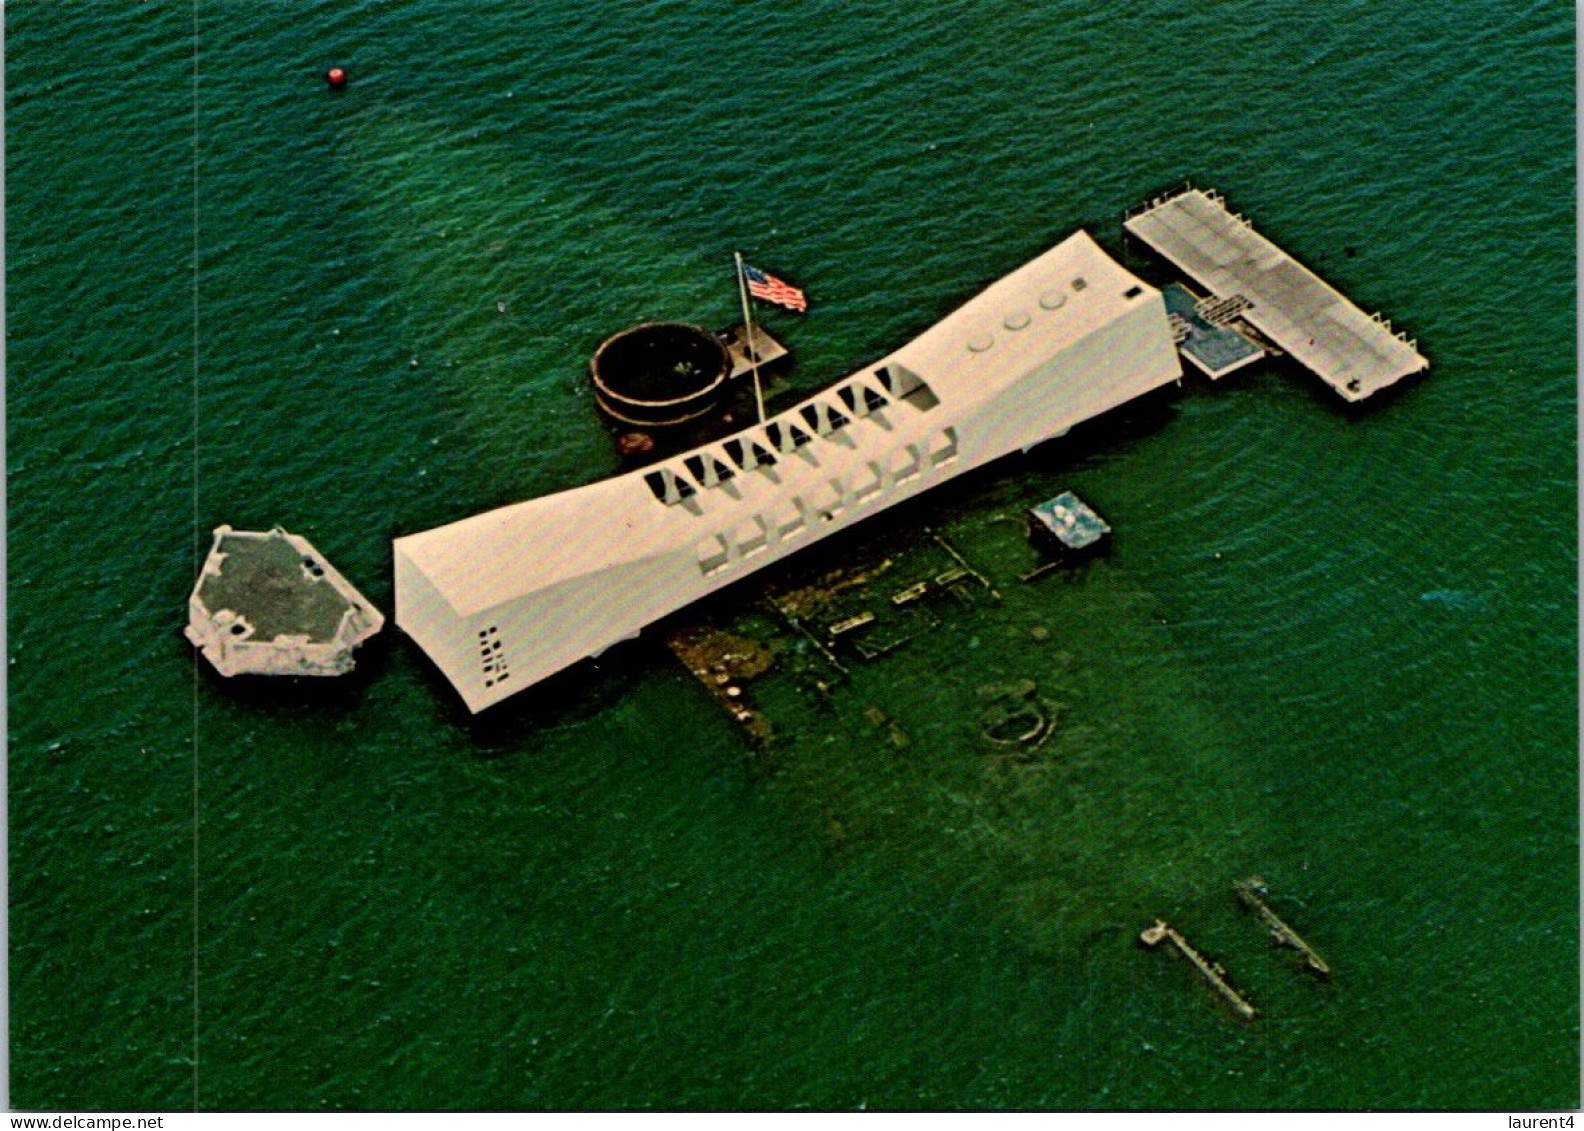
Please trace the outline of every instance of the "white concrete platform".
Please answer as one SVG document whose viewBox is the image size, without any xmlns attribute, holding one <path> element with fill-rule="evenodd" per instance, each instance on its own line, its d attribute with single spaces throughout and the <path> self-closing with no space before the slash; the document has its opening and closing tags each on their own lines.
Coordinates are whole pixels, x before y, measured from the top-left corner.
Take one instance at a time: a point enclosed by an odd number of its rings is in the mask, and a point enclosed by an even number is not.
<svg viewBox="0 0 1584 1131">
<path fill-rule="evenodd" d="M 385 619 L 306 539 L 277 527 L 267 532 L 234 531 L 228 524 L 215 528 L 213 544 L 189 599 L 189 623 L 183 632 L 222 675 L 254 674 L 300 676 L 333 676 L 353 669 L 352 650 L 381 630 Z"/>
</svg>

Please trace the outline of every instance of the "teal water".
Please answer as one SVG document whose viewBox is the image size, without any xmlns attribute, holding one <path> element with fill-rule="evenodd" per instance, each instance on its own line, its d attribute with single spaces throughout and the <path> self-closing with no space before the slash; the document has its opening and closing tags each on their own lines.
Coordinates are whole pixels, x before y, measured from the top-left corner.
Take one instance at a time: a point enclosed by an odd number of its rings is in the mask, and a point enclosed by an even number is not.
<svg viewBox="0 0 1584 1131">
<path fill-rule="evenodd" d="M 672 3 L 21 3 L 6 6 L 11 1098 L 14 1106 L 67 1108 L 750 1107 L 785 1108 L 1560 1107 L 1579 1103 L 1578 978 L 1573 22 L 1559 4 L 892 5 Z M 391 537 L 611 473 L 617 464 L 584 387 L 584 360 L 610 331 L 641 318 L 733 319 L 732 248 L 810 288 L 807 319 L 767 317 L 796 350 L 789 400 L 884 352 L 1080 225 L 1120 254 L 1119 211 L 1184 175 L 1220 186 L 1277 241 L 1420 338 L 1433 372 L 1375 409 L 1349 415 L 1313 380 L 1278 367 L 1182 393 L 951 486 L 834 549 L 905 546 L 927 520 L 1003 579 L 1028 564 L 1007 515 L 1072 485 L 1118 527 L 1114 553 L 1075 576 L 1019 587 L 870 671 L 830 710 L 801 694 L 790 662 L 758 691 L 784 731 L 775 756 L 756 755 L 655 641 L 641 642 L 476 726 L 394 628 L 334 687 L 234 687 L 196 668 L 178 627 L 211 527 L 284 525 L 305 535 L 388 612 Z M 1026 676 L 1061 702 L 1063 731 L 1037 767 L 986 757 L 964 715 L 979 683 Z M 1241 1026 L 1176 964 L 1132 939 L 1164 913 L 1226 964 L 1264 1013 Z M 1236 911 L 1228 881 L 1255 870 L 1338 976 L 1311 984 Z M 878 697 L 914 739 L 897 751 L 862 721 Z M 753 628 L 752 593 L 727 593 L 705 613 Z M 353 86 L 333 97 L 319 75 L 344 64 Z"/>
</svg>

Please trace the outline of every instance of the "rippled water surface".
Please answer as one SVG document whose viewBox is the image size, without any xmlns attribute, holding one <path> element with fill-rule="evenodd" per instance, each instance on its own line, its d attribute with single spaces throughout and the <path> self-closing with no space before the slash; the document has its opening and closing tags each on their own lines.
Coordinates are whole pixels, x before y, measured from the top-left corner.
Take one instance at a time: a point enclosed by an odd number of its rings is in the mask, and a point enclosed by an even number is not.
<svg viewBox="0 0 1584 1131">
<path fill-rule="evenodd" d="M 1573 24 L 1559 5 L 939 4 L 91 3 L 7 5 L 11 1023 L 13 1104 L 63 1108 L 676 1107 L 1573 1107 L 1578 1103 Z M 758 754 L 654 639 L 630 646 L 477 724 L 394 628 L 334 686 L 234 686 L 197 667 L 178 629 L 214 525 L 300 531 L 388 612 L 391 537 L 612 473 L 617 461 L 585 388 L 585 360 L 605 334 L 639 319 L 733 320 L 732 249 L 808 287 L 809 316 L 764 315 L 796 352 L 783 404 L 874 358 L 1079 226 L 1147 273 L 1120 241 L 1120 211 L 1182 176 L 1219 186 L 1274 239 L 1419 338 L 1433 371 L 1365 412 L 1346 413 L 1319 383 L 1280 364 L 1155 400 L 936 491 L 782 570 L 893 565 L 872 593 L 929 564 L 925 526 L 939 530 L 1003 591 L 939 609 L 939 626 L 822 699 L 808 657 L 743 586 L 698 612 L 781 648 L 779 667 L 753 689 L 781 737 Z M 1118 529 L 1110 557 L 1027 585 L 1021 509 L 1071 486 Z M 986 685 L 1030 679 L 1059 719 L 1036 758 L 1010 758 L 980 737 Z M 1222 961 L 1262 1011 L 1248 1026 L 1221 1010 L 1185 966 L 1134 942 L 1162 914 Z M 1229 881 L 1254 872 L 1337 973 L 1311 981 L 1238 910 Z M 319 77 L 334 62 L 353 76 L 339 97 Z"/>
</svg>

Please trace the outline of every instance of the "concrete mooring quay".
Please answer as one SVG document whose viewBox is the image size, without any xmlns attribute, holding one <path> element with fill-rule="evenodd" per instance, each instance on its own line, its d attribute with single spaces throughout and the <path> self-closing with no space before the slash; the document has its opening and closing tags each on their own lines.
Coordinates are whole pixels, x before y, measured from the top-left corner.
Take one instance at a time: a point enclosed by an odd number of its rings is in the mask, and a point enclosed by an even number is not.
<svg viewBox="0 0 1584 1131">
<path fill-rule="evenodd" d="M 1322 378 L 1349 402 L 1358 402 L 1405 377 L 1429 368 L 1415 341 L 1392 329 L 1391 323 L 1377 314 L 1367 314 L 1231 211 L 1216 190 L 1189 188 L 1154 199 L 1131 212 L 1124 221 L 1125 229 L 1222 300 L 1238 305 L 1240 317 Z"/>
</svg>

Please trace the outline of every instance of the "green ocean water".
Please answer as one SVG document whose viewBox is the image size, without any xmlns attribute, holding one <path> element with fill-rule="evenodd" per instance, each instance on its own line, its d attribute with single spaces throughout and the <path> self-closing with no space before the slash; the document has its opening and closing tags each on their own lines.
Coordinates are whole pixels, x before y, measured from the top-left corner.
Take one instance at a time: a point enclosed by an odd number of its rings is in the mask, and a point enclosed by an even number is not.
<svg viewBox="0 0 1584 1131">
<path fill-rule="evenodd" d="M 1542 1108 L 1579 1104 L 1573 13 L 1559 4 L 901 4 L 127 3 L 21 0 L 6 6 L 9 767 L 11 1104 L 31 1108 Z M 178 629 L 214 525 L 301 532 L 389 613 L 390 538 L 614 472 L 618 462 L 585 387 L 585 361 L 604 335 L 641 318 L 733 321 L 732 250 L 809 288 L 811 314 L 765 318 L 795 349 L 787 403 L 883 353 L 1079 226 L 1146 273 L 1120 239 L 1119 212 L 1183 176 L 1219 186 L 1276 241 L 1419 338 L 1432 373 L 1361 413 L 1282 365 L 1165 397 L 954 483 L 817 551 L 865 563 L 915 548 L 927 523 L 1003 583 L 1031 561 L 1012 520 L 1030 503 L 1074 486 L 1118 528 L 1109 558 L 967 608 L 821 706 L 799 689 L 794 654 L 756 690 L 783 738 L 758 754 L 655 640 L 639 641 L 476 723 L 393 625 L 340 683 L 231 685 L 198 666 Z M 1061 705 L 1061 732 L 1036 765 L 999 762 L 977 744 L 978 685 L 1024 677 Z M 1163 913 L 1223 962 L 1263 1013 L 1245 1026 L 1136 932 Z M 1337 976 L 1312 983 L 1237 910 L 1228 883 L 1257 870 Z M 764 619 L 746 587 L 698 612 L 749 631 Z M 895 748 L 862 717 L 879 702 L 912 738 Z M 339 97 L 319 77 L 334 63 L 353 75 Z"/>
</svg>

